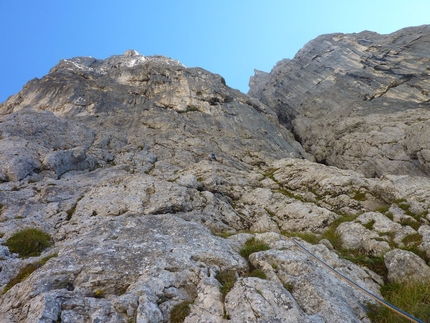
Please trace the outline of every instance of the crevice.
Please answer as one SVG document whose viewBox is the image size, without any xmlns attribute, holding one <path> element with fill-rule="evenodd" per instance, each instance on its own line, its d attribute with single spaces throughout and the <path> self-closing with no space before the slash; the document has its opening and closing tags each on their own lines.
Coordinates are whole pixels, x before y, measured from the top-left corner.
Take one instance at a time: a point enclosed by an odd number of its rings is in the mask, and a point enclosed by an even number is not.
<svg viewBox="0 0 430 323">
<path fill-rule="evenodd" d="M 416 76 L 412 74 L 404 74 L 406 75 L 401 75 L 401 78 L 395 80 L 388 85 L 383 91 L 379 92 L 377 92 L 372 95 L 366 94 L 363 100 L 364 101 L 371 101 L 384 95 L 391 89 L 399 86 L 409 81 Z"/>
</svg>

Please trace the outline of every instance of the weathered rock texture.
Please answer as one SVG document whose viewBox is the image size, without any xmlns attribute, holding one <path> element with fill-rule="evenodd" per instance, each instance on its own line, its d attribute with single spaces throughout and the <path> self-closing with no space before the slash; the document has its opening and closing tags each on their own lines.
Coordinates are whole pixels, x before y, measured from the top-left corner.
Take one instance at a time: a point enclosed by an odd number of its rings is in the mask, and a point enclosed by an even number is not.
<svg viewBox="0 0 430 323">
<path fill-rule="evenodd" d="M 407 28 L 388 35 L 382 35 L 367 31 L 356 34 L 333 34 L 320 36 L 306 44 L 292 60 L 285 59 L 279 62 L 268 75 L 258 70 L 250 83 L 250 95 L 257 98 L 276 111 L 282 123 L 294 132 L 306 151 L 310 153 L 320 162 L 346 169 L 357 170 L 370 177 L 392 174 L 428 175 L 430 171 L 430 77 L 430 25 Z"/>
<path fill-rule="evenodd" d="M 302 245 L 333 268 L 377 296 L 384 278 L 362 265 L 343 259 L 327 232 L 336 233 L 342 247 L 355 250 L 364 257 L 384 256 L 392 280 L 401 272 L 430 271 L 425 260 L 407 253 L 417 266 L 411 267 L 409 262 L 395 262 L 396 255 L 406 249 L 422 256 L 430 244 L 429 225 L 430 181 L 429 177 L 393 174 L 378 178 L 368 178 L 354 166 L 349 170 L 316 163 L 284 125 L 289 126 L 279 111 L 228 87 L 222 77 L 198 68 L 187 68 L 178 62 L 164 57 L 144 57 L 133 50 L 107 59 L 77 58 L 62 61 L 43 78 L 30 81 L 22 91 L 0 105 L 0 238 L 2 244 L 22 228 L 38 228 L 50 234 L 54 245 L 39 256 L 22 259 L 0 244 L 0 322 L 168 322 L 177 305 L 190 304 L 184 322 L 368 322 L 366 304 L 372 300 L 327 269 L 296 244 L 289 235 L 314 236 L 313 244 L 300 240 Z M 255 252 L 245 259 L 240 251 L 250 239 L 267 245 L 268 250 Z M 222 294 L 222 273 L 234 273 L 231 289 Z M 31 274 L 14 281 L 20 270 L 31 264 L 38 264 Z M 412 125 L 416 110 L 407 110 L 410 119 L 403 121 Z M 354 159 L 358 166 L 362 159 L 359 154 Z M 261 79 L 271 79 L 262 73 Z"/>
</svg>

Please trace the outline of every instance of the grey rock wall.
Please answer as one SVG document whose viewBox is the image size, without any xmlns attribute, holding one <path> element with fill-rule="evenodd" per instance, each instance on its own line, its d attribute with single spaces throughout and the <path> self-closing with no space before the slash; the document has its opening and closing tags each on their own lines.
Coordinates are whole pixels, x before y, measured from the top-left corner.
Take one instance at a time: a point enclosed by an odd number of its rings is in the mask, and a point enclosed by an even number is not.
<svg viewBox="0 0 430 323">
<path fill-rule="evenodd" d="M 62 61 L 40 80 L 32 80 L 19 93 L 0 105 L 0 289 L 0 322 L 169 322 L 178 305 L 189 304 L 183 322 L 369 322 L 366 303 L 374 301 L 348 284 L 296 245 L 290 236 L 299 234 L 315 237 L 312 245 L 296 237 L 307 249 L 339 272 L 377 296 L 384 278 L 367 267 L 344 259 L 325 233 L 336 229 L 342 247 L 359 250 L 363 256 L 387 255 L 385 259 L 391 278 L 402 272 L 429 271 L 427 260 L 408 254 L 414 262 L 393 263 L 397 253 L 405 249 L 425 252 L 429 242 L 429 224 L 430 179 L 424 176 L 386 175 L 380 178 L 369 178 L 359 171 L 342 169 L 318 163 L 295 139 L 274 110 L 263 103 L 228 87 L 222 77 L 198 68 L 187 68 L 178 62 L 164 57 L 144 57 L 133 50 L 104 60 L 82 57 Z M 49 234 L 53 245 L 36 257 L 21 258 L 2 244 L 23 228 L 38 228 Z M 241 251 L 251 238 L 267 247 L 244 257 Z M 408 131 L 412 150 L 416 152 L 427 137 Z M 223 295 L 221 273 L 233 272 L 232 288 Z M 10 284 L 28 264 L 37 266 L 33 272 Z M 269 78 L 262 72 L 260 80 Z"/>
<path fill-rule="evenodd" d="M 267 76 L 259 72 L 251 78 L 249 95 L 259 99 L 274 110 L 282 123 L 294 132 L 306 151 L 310 153 L 320 162 L 346 169 L 357 170 L 369 177 L 381 176 L 387 174 L 403 174 L 418 175 L 429 174 L 429 157 L 430 83 L 429 79 L 430 61 L 430 25 L 403 29 L 388 35 L 382 35 L 367 31 L 355 34 L 332 34 L 320 36 L 306 44 L 291 60 L 286 59 L 279 61 Z"/>
</svg>

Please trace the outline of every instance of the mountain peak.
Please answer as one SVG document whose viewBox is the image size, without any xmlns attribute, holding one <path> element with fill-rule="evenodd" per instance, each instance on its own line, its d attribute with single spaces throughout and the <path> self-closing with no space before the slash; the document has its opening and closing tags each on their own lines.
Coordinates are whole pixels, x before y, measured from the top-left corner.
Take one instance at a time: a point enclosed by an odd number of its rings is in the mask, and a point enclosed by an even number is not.
<svg viewBox="0 0 430 323">
<path fill-rule="evenodd" d="M 428 286 L 430 250 L 430 137 L 429 28 L 424 26 L 385 35 L 371 33 L 323 35 L 308 43 L 293 59 L 279 61 L 270 73 L 255 71 L 249 96 L 229 87 L 221 76 L 199 68 L 187 68 L 178 61 L 162 56 L 144 56 L 133 50 L 103 59 L 80 57 L 61 60 L 45 77 L 29 81 L 21 91 L 0 105 L 0 322 L 286 322 L 368 322 L 366 315 L 378 307 L 368 305 L 381 301 L 380 286 L 386 285 L 398 288 Z M 397 296 L 405 298 L 413 311 L 430 294 L 413 301 L 401 289 Z"/>
</svg>

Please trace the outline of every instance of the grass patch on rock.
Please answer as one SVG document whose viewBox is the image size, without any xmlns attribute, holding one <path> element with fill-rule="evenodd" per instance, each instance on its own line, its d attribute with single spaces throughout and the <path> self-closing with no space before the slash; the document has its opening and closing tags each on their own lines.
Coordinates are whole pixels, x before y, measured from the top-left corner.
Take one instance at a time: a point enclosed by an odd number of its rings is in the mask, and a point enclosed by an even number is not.
<svg viewBox="0 0 430 323">
<path fill-rule="evenodd" d="M 406 312 L 423 321 L 424 322 L 430 322 L 430 282 L 426 281 L 408 281 L 410 282 L 398 283 L 394 283 L 387 285 L 381 286 L 381 293 L 385 300 Z M 368 316 L 372 322 L 376 323 L 407 322 L 411 322 L 383 305 L 368 304 Z"/>
<path fill-rule="evenodd" d="M 282 235 L 293 238 L 296 237 L 297 237 L 311 244 L 318 244 L 321 239 L 320 235 L 304 232 L 288 232 L 284 231 L 283 230 Z"/>
<path fill-rule="evenodd" d="M 384 205 L 376 209 L 375 212 L 380 212 L 378 213 L 385 214 L 389 210 L 391 206 L 390 204 L 385 204 L 387 205 Z"/>
<path fill-rule="evenodd" d="M 229 291 L 232 289 L 236 281 L 236 272 L 233 270 L 225 270 L 217 273 L 215 277 L 221 285 L 220 290 L 222 295 L 222 299 L 224 300 Z"/>
<path fill-rule="evenodd" d="M 20 283 L 30 276 L 35 270 L 39 268 L 40 267 L 36 264 L 28 264 L 20 270 L 16 276 L 10 280 L 3 290 L 3 294 L 4 294 L 14 286 L 19 283 Z"/>
<path fill-rule="evenodd" d="M 246 241 L 244 246 L 239 252 L 239 253 L 243 258 L 248 259 L 251 253 L 262 251 L 269 250 L 270 248 L 266 243 L 255 240 L 255 238 L 252 238 Z"/>
<path fill-rule="evenodd" d="M 266 275 L 264 271 L 260 269 L 253 269 L 249 274 L 248 276 L 251 277 L 256 277 L 262 279 L 267 279 Z"/>
<path fill-rule="evenodd" d="M 372 220 L 366 223 L 367 224 L 362 224 L 363 226 L 369 230 L 372 230 L 373 229 L 373 225 L 374 225 L 376 221 L 373 219 Z"/>
<path fill-rule="evenodd" d="M 249 268 L 248 277 L 255 277 L 263 279 L 266 279 L 266 274 L 261 269 L 255 268 L 253 264 L 249 261 L 249 256 L 253 253 L 261 251 L 269 250 L 271 248 L 265 243 L 260 241 L 256 241 L 254 237 L 246 241 L 244 246 L 239 252 L 240 255 L 247 260 Z"/>
<path fill-rule="evenodd" d="M 348 260 L 358 265 L 367 267 L 371 270 L 379 275 L 384 279 L 386 279 L 388 273 L 387 269 L 385 265 L 383 256 L 370 256 L 363 253 L 358 250 L 350 250 L 344 249 L 339 252 L 343 258 Z"/>
<path fill-rule="evenodd" d="M 265 178 L 269 178 L 271 179 L 275 182 L 277 182 L 275 178 L 274 177 L 275 172 L 279 170 L 279 168 L 271 168 L 273 169 L 268 169 L 264 174 L 263 172 L 263 176 L 267 177 Z"/>
<path fill-rule="evenodd" d="M 53 255 L 42 258 L 40 261 L 35 263 L 29 264 L 22 268 L 15 277 L 10 280 L 5 287 L 3 291 L 3 295 L 4 294 L 14 286 L 19 283 L 20 283 L 30 276 L 33 272 L 42 266 L 50 259 L 57 256 L 57 254 L 53 254 Z"/>
<path fill-rule="evenodd" d="M 360 201 L 365 201 L 366 199 L 366 194 L 365 192 L 361 192 L 357 191 L 352 198 L 355 200 Z"/>
<path fill-rule="evenodd" d="M 180 323 L 184 322 L 185 318 L 191 313 L 191 309 L 190 306 L 191 302 L 189 301 L 184 301 L 174 306 L 170 314 L 170 322 L 173 323 Z"/>
<path fill-rule="evenodd" d="M 403 238 L 402 241 L 405 245 L 409 245 L 413 244 L 414 245 L 418 245 L 422 243 L 422 238 L 420 234 L 416 233 L 413 234 L 409 235 L 408 235 Z"/>
<path fill-rule="evenodd" d="M 414 230 L 418 230 L 421 225 L 421 223 L 420 222 L 415 220 L 411 218 L 405 218 L 400 221 L 400 224 L 404 226 L 409 226 L 413 228 Z"/>
<path fill-rule="evenodd" d="M 18 253 L 21 258 L 26 258 L 30 257 L 39 256 L 43 250 L 50 246 L 51 246 L 51 240 L 50 235 L 39 229 L 33 228 L 28 228 L 20 231 L 11 236 L 11 237 L 3 244 L 7 246 L 12 253 Z"/>
<path fill-rule="evenodd" d="M 354 221 L 357 217 L 359 215 L 349 215 L 347 216 L 341 216 L 335 220 L 334 220 L 330 226 L 322 235 L 321 239 L 325 239 L 329 240 L 333 247 L 337 250 L 343 250 L 340 236 L 336 233 L 336 230 L 341 223 Z"/>
</svg>

